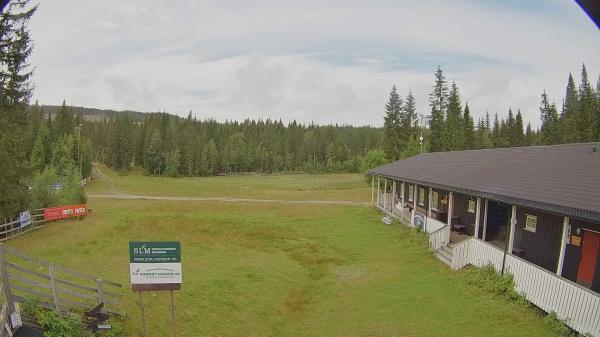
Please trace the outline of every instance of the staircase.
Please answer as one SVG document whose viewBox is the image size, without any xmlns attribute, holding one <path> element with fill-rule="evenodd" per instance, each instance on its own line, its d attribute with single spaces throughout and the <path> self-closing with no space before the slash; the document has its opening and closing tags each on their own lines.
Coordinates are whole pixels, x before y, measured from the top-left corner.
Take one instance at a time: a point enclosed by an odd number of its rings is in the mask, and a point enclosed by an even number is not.
<svg viewBox="0 0 600 337">
<path fill-rule="evenodd" d="M 385 224 L 390 225 L 393 223 L 393 220 L 391 216 L 387 215 L 386 215 L 381 218 L 381 222 Z"/>
<path fill-rule="evenodd" d="M 453 253 L 453 248 L 447 245 L 440 247 L 436 252 L 436 256 L 443 262 L 450 266 L 452 265 Z"/>
</svg>

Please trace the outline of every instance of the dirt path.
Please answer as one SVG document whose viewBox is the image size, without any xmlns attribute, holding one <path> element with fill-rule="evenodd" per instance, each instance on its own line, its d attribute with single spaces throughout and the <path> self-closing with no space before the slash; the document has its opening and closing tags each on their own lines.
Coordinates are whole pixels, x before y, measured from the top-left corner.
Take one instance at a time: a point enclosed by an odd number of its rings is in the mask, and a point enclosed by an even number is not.
<svg viewBox="0 0 600 337">
<path fill-rule="evenodd" d="M 120 199 L 133 200 L 155 200 L 178 201 L 209 201 L 232 202 L 244 202 L 267 203 L 301 204 L 328 205 L 349 205 L 362 206 L 369 205 L 369 202 L 359 202 L 335 200 L 286 200 L 264 199 L 240 198 L 216 197 L 189 197 L 167 196 L 137 195 L 111 194 L 87 194 L 88 199 L 89 198 Z"/>
</svg>

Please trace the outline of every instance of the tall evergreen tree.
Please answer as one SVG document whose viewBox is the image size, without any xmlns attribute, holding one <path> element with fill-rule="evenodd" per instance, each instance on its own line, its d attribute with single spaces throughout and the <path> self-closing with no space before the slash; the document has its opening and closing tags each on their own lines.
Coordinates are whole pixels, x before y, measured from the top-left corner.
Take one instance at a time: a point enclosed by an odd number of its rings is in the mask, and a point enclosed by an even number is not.
<svg viewBox="0 0 600 337">
<path fill-rule="evenodd" d="M 399 159 L 401 150 L 401 138 L 399 134 L 400 126 L 401 123 L 400 116 L 402 109 L 402 100 L 398 94 L 395 86 L 391 90 L 389 99 L 385 106 L 384 127 L 382 143 L 382 147 L 388 161 L 393 161 Z"/>
<path fill-rule="evenodd" d="M 459 90 L 455 82 L 453 81 L 448 99 L 447 113 L 446 122 L 444 128 L 444 140 L 443 149 L 446 151 L 450 151 L 459 150 L 463 148 L 462 108 L 460 98 Z"/>
<path fill-rule="evenodd" d="M 432 93 L 430 95 L 430 102 L 429 104 L 431 108 L 430 121 L 429 125 L 430 127 L 430 138 L 429 143 L 431 152 L 445 151 L 444 140 L 445 116 L 448 104 L 448 89 L 446 80 L 442 70 L 438 65 L 435 75 L 435 82 Z"/>
<path fill-rule="evenodd" d="M 30 151 L 30 144 L 26 141 L 27 131 L 27 107 L 32 89 L 31 79 L 32 71 L 28 63 L 28 59 L 32 51 L 32 43 L 26 26 L 38 7 L 31 7 L 27 0 L 14 0 L 9 3 L 4 11 L 0 12 L 0 219 L 13 217 L 27 206 L 28 200 L 28 182 L 30 175 L 28 155 Z"/>
<path fill-rule="evenodd" d="M 513 128 L 514 129 L 513 134 L 514 139 L 513 140 L 513 145 L 518 146 L 525 146 L 525 140 L 524 127 L 522 115 L 520 109 L 519 109 L 515 117 L 515 120 Z"/>
<path fill-rule="evenodd" d="M 577 123 L 579 130 L 582 134 L 582 141 L 596 141 L 600 140 L 600 136 L 598 114 L 598 108 L 597 95 L 592 88 L 590 83 L 585 65 L 583 65 L 581 72 L 581 83 L 579 89 L 579 104 L 578 123 Z"/>
<path fill-rule="evenodd" d="M 566 90 L 560 117 L 561 121 L 561 127 L 563 135 L 563 140 L 568 143 L 577 142 L 582 140 L 582 136 L 578 128 L 577 123 L 579 110 L 578 109 L 579 101 L 577 89 L 571 73 L 569 73 Z"/>
<path fill-rule="evenodd" d="M 475 142 L 475 138 L 474 121 L 471 115 L 468 103 L 465 104 L 463 119 L 462 117 L 463 127 L 463 149 L 476 149 Z"/>
</svg>

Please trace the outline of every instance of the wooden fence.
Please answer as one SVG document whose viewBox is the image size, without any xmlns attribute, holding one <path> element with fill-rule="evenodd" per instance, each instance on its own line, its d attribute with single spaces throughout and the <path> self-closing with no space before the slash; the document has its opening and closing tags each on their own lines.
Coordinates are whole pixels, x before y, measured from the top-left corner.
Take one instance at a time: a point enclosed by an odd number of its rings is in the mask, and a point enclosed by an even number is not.
<svg viewBox="0 0 600 337">
<path fill-rule="evenodd" d="M 28 225 L 22 226 L 19 218 L 9 219 L 2 224 L 0 224 L 0 242 L 10 239 L 37 228 L 43 227 L 45 223 L 43 212 L 43 209 L 36 209 L 31 212 L 31 217 L 32 222 Z"/>
<path fill-rule="evenodd" d="M 11 327 L 9 309 L 7 304 L 3 304 L 1 309 L 0 312 L 0 337 L 5 337 L 12 336 L 12 331 L 13 329 Z"/>
<path fill-rule="evenodd" d="M 94 276 L 57 265 L 45 260 L 29 256 L 0 243 L 0 274 L 4 296 L 10 313 L 15 311 L 15 302 L 22 302 L 29 297 L 34 297 L 38 299 L 42 307 L 55 309 L 60 312 L 74 311 L 78 312 L 89 310 L 101 302 L 105 303 L 105 311 L 117 314 L 123 314 L 121 300 L 123 296 L 120 292 L 121 284 L 101 279 Z"/>
<path fill-rule="evenodd" d="M 508 254 L 504 261 L 504 251 L 484 241 L 474 238 L 470 238 L 453 247 L 452 269 L 458 269 L 470 264 L 476 266 L 492 265 L 497 271 L 501 271 L 504 262 L 505 273 L 513 274 L 516 290 L 524 295 L 528 301 L 547 312 L 554 312 L 571 327 L 580 333 L 584 334 L 588 333 L 596 337 L 600 337 L 600 295 L 571 281 L 561 277 L 556 274 L 513 255 Z"/>
</svg>

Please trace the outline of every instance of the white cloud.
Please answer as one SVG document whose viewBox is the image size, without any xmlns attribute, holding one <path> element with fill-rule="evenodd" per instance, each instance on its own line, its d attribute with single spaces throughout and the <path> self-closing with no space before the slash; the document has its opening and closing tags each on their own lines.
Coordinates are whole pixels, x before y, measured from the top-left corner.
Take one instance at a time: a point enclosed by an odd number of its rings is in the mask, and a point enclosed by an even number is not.
<svg viewBox="0 0 600 337">
<path fill-rule="evenodd" d="M 36 66 L 34 99 L 46 104 L 57 104 L 64 99 L 75 105 L 150 111 L 163 110 L 184 115 L 191 108 L 198 117 L 213 117 L 218 119 L 271 118 L 332 123 L 381 124 L 384 104 L 391 86 L 396 84 L 401 93 L 412 90 L 417 99 L 419 112 L 428 113 L 427 99 L 433 80 L 433 72 L 439 63 L 446 71 L 448 79 L 456 81 L 477 118 L 487 111 L 505 114 L 509 107 L 518 108 L 536 125 L 539 96 L 544 88 L 560 103 L 569 70 L 578 73 L 582 62 L 586 62 L 593 80 L 600 69 L 600 33 L 575 3 L 556 0 L 540 3 L 537 10 L 507 6 L 501 2 L 484 5 L 473 1 L 338 1 L 159 1 L 155 0 L 115 1 L 56 1 L 41 4 L 31 24 L 35 47 L 32 63 Z"/>
</svg>

